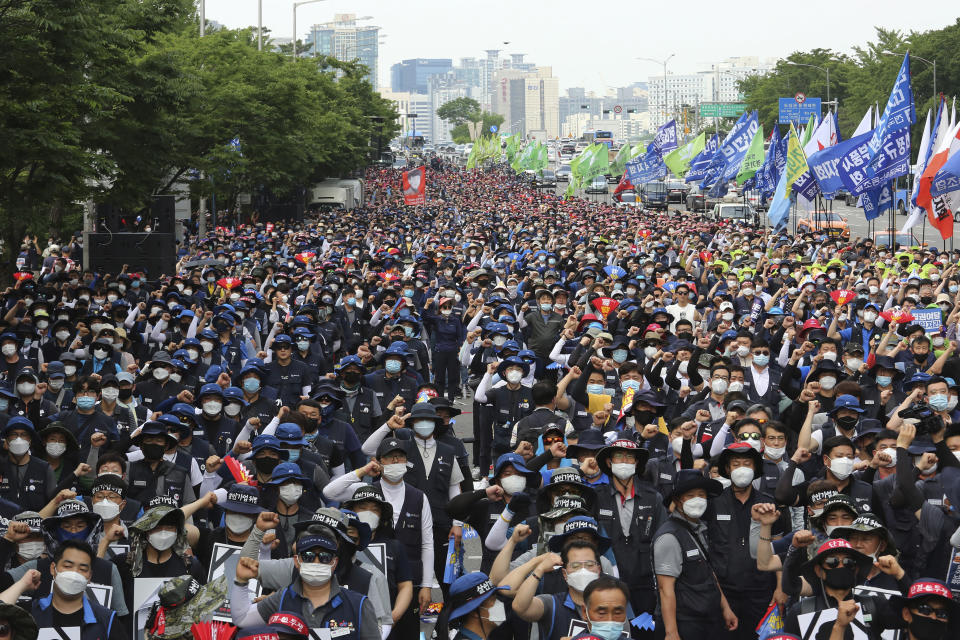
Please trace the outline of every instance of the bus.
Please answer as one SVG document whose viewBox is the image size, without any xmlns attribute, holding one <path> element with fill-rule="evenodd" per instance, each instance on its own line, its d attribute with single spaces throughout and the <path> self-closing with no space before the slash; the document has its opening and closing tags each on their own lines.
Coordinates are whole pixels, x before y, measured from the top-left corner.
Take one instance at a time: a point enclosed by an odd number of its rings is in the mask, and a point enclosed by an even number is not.
<svg viewBox="0 0 960 640">
<path fill-rule="evenodd" d="M 614 139 L 611 131 L 596 130 L 598 131 L 585 131 L 582 137 L 582 140 L 589 144 L 596 142 L 605 144 L 608 148 L 612 148 Z"/>
</svg>

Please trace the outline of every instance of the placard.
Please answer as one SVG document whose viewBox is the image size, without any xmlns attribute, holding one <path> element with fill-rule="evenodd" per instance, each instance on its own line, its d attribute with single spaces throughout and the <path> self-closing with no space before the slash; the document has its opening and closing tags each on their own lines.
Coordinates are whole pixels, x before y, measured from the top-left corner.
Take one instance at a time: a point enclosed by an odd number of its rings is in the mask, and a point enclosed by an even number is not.
<svg viewBox="0 0 960 640">
<path fill-rule="evenodd" d="M 837 619 L 837 608 L 830 608 L 825 610 L 799 615 L 798 621 L 801 632 L 801 640 L 816 640 L 818 636 L 818 630 L 822 626 L 827 625 L 832 627 L 831 623 Z M 864 619 L 862 606 L 857 612 L 848 628 L 845 638 L 850 638 L 852 633 L 853 640 L 869 640 L 872 636 L 870 628 Z M 879 636 L 884 640 L 896 640 L 897 629 L 889 629 L 883 631 Z"/>
<path fill-rule="evenodd" d="M 134 640 L 143 640 L 152 604 L 158 601 L 159 591 L 164 584 L 168 582 L 170 578 L 134 578 L 133 607 L 132 611 L 134 618 L 133 632 L 132 636 Z"/>
<path fill-rule="evenodd" d="M 360 562 L 371 565 L 385 576 L 387 575 L 386 558 L 386 545 L 383 543 L 369 544 L 366 548 L 359 551 L 358 554 Z"/>
<path fill-rule="evenodd" d="M 89 599 L 98 603 L 107 608 L 111 608 L 113 590 L 112 585 L 105 585 L 93 583 L 89 583 L 86 589 L 86 594 Z"/>
<path fill-rule="evenodd" d="M 914 319 L 912 324 L 918 324 L 924 328 L 925 333 L 929 334 L 941 332 L 942 324 L 942 311 L 938 308 L 913 308 L 910 312 Z"/>
<path fill-rule="evenodd" d="M 960 547 L 953 547 L 951 557 L 945 581 L 947 587 L 951 590 L 955 597 L 960 598 Z"/>
<path fill-rule="evenodd" d="M 585 621 L 577 619 L 571 619 L 568 629 L 567 637 L 573 638 L 581 633 L 584 633 L 588 631 L 588 623 Z"/>
<path fill-rule="evenodd" d="M 81 636 L 81 632 L 80 627 L 45 627 L 38 630 L 37 640 L 80 640 Z"/>
<path fill-rule="evenodd" d="M 240 547 L 218 543 L 214 545 L 209 574 L 208 583 L 226 574 L 228 584 L 232 583 L 236 576 L 236 570 L 240 555 Z M 213 613 L 212 619 L 232 623 L 231 609 L 228 590 L 227 598 Z M 247 587 L 250 593 L 251 601 L 261 594 L 262 588 L 258 580 L 252 578 L 248 583 Z"/>
</svg>

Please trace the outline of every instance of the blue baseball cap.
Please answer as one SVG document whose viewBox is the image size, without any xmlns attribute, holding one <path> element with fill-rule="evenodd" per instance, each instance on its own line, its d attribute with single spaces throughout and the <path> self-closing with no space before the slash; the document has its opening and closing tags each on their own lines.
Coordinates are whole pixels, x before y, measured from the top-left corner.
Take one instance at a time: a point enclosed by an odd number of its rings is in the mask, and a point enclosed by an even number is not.
<svg viewBox="0 0 960 640">
<path fill-rule="evenodd" d="M 865 410 L 861 408 L 858 399 L 854 396 L 845 394 L 837 397 L 835 401 L 833 409 L 830 412 L 831 415 L 842 409 L 852 410 L 858 413 L 862 414 Z"/>
</svg>

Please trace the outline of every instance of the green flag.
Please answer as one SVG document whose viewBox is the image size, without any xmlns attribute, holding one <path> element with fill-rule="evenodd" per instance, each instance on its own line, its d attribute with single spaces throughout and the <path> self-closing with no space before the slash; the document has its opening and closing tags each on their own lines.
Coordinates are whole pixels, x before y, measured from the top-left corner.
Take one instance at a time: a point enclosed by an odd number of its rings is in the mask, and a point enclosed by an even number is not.
<svg viewBox="0 0 960 640">
<path fill-rule="evenodd" d="M 808 122 L 806 127 L 803 132 L 802 139 L 800 139 L 800 145 L 803 149 L 809 141 L 813 134 L 816 128 L 817 122 L 815 115 L 811 114 Z"/>
<path fill-rule="evenodd" d="M 515 133 L 507 139 L 506 153 L 508 162 L 512 163 L 513 162 L 519 148 L 519 134 Z"/>
<path fill-rule="evenodd" d="M 807 161 L 803 150 L 803 146 L 799 140 L 795 129 L 791 123 L 790 128 L 786 164 L 785 168 L 786 182 L 785 198 L 789 198 L 791 193 L 793 184 L 801 177 L 808 167 Z"/>
<path fill-rule="evenodd" d="M 705 147 L 705 133 L 702 133 L 690 142 L 666 155 L 663 160 L 665 164 L 675 176 L 682 178 L 689 170 L 690 164 L 695 156 L 703 151 Z"/>
<path fill-rule="evenodd" d="M 741 185 L 747 180 L 753 177 L 762 167 L 765 159 L 764 148 L 764 134 L 762 124 L 758 129 L 753 139 L 743 160 L 736 178 L 737 185 Z"/>
<path fill-rule="evenodd" d="M 590 181 L 597 176 L 605 174 L 609 168 L 609 149 L 605 144 L 599 143 L 594 143 L 587 149 L 591 152 L 580 166 L 581 181 L 585 183 Z"/>
<path fill-rule="evenodd" d="M 529 169 L 536 171 L 541 171 L 549 166 L 547 147 L 542 142 L 537 142 L 531 157 Z"/>
<path fill-rule="evenodd" d="M 476 167 L 478 157 L 480 148 L 480 140 L 474 142 L 467 160 L 466 169 L 472 169 Z"/>
</svg>

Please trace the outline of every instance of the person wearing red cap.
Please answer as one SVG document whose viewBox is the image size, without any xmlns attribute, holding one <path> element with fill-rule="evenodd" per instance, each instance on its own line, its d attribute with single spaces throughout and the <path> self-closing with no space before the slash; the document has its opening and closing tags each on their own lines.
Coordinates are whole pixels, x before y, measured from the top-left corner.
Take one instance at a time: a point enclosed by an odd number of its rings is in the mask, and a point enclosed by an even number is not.
<svg viewBox="0 0 960 640">
<path fill-rule="evenodd" d="M 956 638 L 960 630 L 960 605 L 954 597 L 953 593 L 941 580 L 922 578 L 911 584 L 906 596 L 895 596 L 890 599 L 890 605 L 896 614 L 902 617 L 902 622 L 906 624 L 910 640 L 940 640 L 944 638 Z"/>
</svg>

